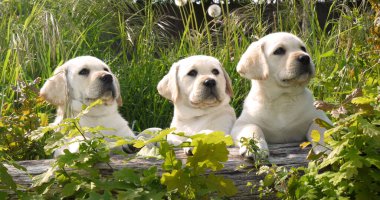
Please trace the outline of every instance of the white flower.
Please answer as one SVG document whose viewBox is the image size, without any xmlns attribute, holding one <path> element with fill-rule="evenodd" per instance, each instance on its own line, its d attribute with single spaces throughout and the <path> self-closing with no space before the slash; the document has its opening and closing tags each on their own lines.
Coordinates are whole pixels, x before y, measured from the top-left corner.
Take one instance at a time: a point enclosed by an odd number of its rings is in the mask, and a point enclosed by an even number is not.
<svg viewBox="0 0 380 200">
<path fill-rule="evenodd" d="M 214 18 L 217 17 L 221 15 L 221 10 L 220 6 L 216 5 L 218 4 L 214 4 L 210 6 L 209 7 L 207 11 L 210 16 Z"/>
<path fill-rule="evenodd" d="M 175 0 L 175 4 L 179 7 L 184 6 L 187 2 L 187 0 Z"/>
</svg>

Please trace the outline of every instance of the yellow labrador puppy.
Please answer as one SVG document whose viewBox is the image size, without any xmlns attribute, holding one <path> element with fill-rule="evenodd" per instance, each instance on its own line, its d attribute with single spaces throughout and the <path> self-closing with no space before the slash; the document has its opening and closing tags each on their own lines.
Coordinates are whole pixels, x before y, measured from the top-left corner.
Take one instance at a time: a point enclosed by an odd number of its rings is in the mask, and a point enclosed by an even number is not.
<svg viewBox="0 0 380 200">
<path fill-rule="evenodd" d="M 228 135 L 236 119 L 235 111 L 229 104 L 231 98 L 233 94 L 230 78 L 218 60 L 214 57 L 201 55 L 196 55 L 181 60 L 173 64 L 169 72 L 158 84 L 157 89 L 162 96 L 172 101 L 174 105 L 174 115 L 172 120 L 171 127 L 175 127 L 177 132 L 183 132 L 189 136 L 199 133 L 208 133 L 212 131 L 222 131 Z M 169 133 L 167 140 L 173 144 L 178 145 L 187 139 L 184 137 L 180 137 Z M 190 153 L 189 149 L 185 149 L 185 153 Z"/>
<path fill-rule="evenodd" d="M 241 115 L 236 122 L 231 132 L 235 141 L 240 147 L 240 154 L 247 157 L 253 157 L 248 151 L 246 147 L 242 146 L 239 142 L 242 137 L 256 139 L 263 155 L 268 157 L 269 153 L 267 143 L 276 143 L 299 142 L 304 141 L 306 138 L 311 141 L 310 132 L 315 129 L 322 133 L 321 138 L 323 138 L 324 129 L 316 124 L 313 120 L 319 118 L 327 122 L 332 123 L 323 111 L 315 109 L 313 105 L 314 100 L 311 92 L 306 87 L 306 86 L 315 73 L 315 68 L 311 58 L 307 51 L 304 43 L 297 37 L 289 33 L 281 32 L 270 34 L 251 44 L 241 58 L 237 66 L 237 70 L 240 75 L 251 80 L 252 84 L 251 89 L 245 100 L 244 106 Z M 325 150 L 319 146 L 314 148 L 315 152 L 319 152 Z"/>
<path fill-rule="evenodd" d="M 117 79 L 106 64 L 97 58 L 90 56 L 81 56 L 70 60 L 55 69 L 53 76 L 47 80 L 40 91 L 40 95 L 47 101 L 57 106 L 57 115 L 54 123 L 57 124 L 67 117 L 75 117 L 82 109 L 82 105 L 88 105 L 98 99 L 102 99 L 104 103 L 93 108 L 80 119 L 80 126 L 92 127 L 101 126 L 114 129 L 101 132 L 106 135 L 114 135 L 122 137 L 134 137 L 132 130 L 128 127 L 128 122 L 122 118 L 118 111 L 118 106 L 122 103 L 120 95 L 120 87 Z M 68 148 L 72 152 L 78 151 L 79 145 L 71 140 L 66 142 L 71 144 L 66 147 L 65 146 L 54 152 L 54 157 L 63 154 L 63 149 Z M 86 134 L 86 137 L 91 137 L 91 134 Z"/>
</svg>

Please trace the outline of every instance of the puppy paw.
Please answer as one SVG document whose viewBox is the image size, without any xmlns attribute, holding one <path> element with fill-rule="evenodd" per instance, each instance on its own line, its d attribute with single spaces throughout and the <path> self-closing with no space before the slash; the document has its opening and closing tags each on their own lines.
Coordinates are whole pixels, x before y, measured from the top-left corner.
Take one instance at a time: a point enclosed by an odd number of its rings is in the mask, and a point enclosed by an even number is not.
<svg viewBox="0 0 380 200">
<path fill-rule="evenodd" d="M 184 147 L 183 149 L 185 154 L 188 156 L 193 156 L 192 150 L 194 149 L 191 147 Z"/>
</svg>

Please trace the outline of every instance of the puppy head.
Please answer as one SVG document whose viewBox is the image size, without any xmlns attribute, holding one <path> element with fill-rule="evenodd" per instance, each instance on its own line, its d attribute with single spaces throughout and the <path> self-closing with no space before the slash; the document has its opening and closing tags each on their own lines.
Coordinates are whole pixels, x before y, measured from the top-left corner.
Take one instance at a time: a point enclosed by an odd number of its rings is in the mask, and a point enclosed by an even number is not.
<svg viewBox="0 0 380 200">
<path fill-rule="evenodd" d="M 60 66 L 54 71 L 54 75 L 46 81 L 39 94 L 47 101 L 55 105 L 64 106 L 69 99 L 81 101 L 84 104 L 88 104 L 98 99 L 102 99 L 107 104 L 111 104 L 115 101 L 121 106 L 120 87 L 118 81 L 106 64 L 97 58 L 89 56 L 81 56 L 70 60 Z"/>
<path fill-rule="evenodd" d="M 232 97 L 233 93 L 231 84 L 231 80 L 219 61 L 215 57 L 198 55 L 196 56 L 192 56 L 181 60 L 173 64 L 169 72 L 159 83 L 157 89 L 162 96 L 174 102 L 181 101 L 192 107 L 201 108 L 210 107 L 218 105 L 227 98 Z"/>
<path fill-rule="evenodd" d="M 259 80 L 265 80 L 269 78 L 275 80 L 278 85 L 282 87 L 286 87 L 296 85 L 306 85 L 313 76 L 315 72 L 315 68 L 310 56 L 307 52 L 305 45 L 299 38 L 292 34 L 282 32 L 270 34 L 251 44 L 243 55 L 237 66 L 237 71 L 245 78 Z"/>
</svg>

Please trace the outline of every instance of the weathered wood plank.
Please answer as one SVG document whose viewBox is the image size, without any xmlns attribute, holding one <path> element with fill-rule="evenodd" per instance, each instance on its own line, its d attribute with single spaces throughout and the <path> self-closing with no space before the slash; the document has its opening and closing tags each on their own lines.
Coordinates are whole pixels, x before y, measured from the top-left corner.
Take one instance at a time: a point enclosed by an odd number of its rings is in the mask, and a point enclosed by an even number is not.
<svg viewBox="0 0 380 200">
<path fill-rule="evenodd" d="M 224 165 L 224 169 L 216 173 L 222 175 L 227 178 L 234 180 L 235 184 L 239 191 L 236 196 L 231 199 L 252 199 L 259 196 L 258 194 L 246 187 L 248 181 L 254 184 L 256 184 L 263 178 L 256 175 L 255 171 L 252 171 L 253 167 L 252 163 L 242 158 L 238 152 L 238 148 L 229 148 L 229 160 Z M 281 166 L 286 166 L 290 167 L 295 166 L 305 166 L 308 162 L 306 158 L 309 148 L 301 150 L 298 143 L 291 143 L 289 144 L 275 144 L 269 145 L 270 153 L 269 163 Z M 27 188 L 31 186 L 32 183 L 31 178 L 47 171 L 54 159 L 50 159 L 46 160 L 30 160 L 17 162 L 26 168 L 27 172 L 21 171 L 9 166 L 9 172 L 14 178 L 15 182 Z M 153 159 L 137 158 L 127 161 L 126 160 L 125 156 L 118 155 L 111 158 L 112 162 L 110 164 L 115 171 L 124 167 L 128 167 L 138 169 L 146 169 L 152 166 L 157 166 L 159 173 L 163 173 L 160 168 L 162 160 Z M 112 172 L 108 165 L 101 163 L 96 166 L 105 174 L 111 174 Z M 185 160 L 187 157 L 180 148 L 176 153 L 178 158 Z M 245 168 L 240 168 L 241 165 L 245 165 Z M 250 174 L 246 172 L 251 171 Z"/>
</svg>

